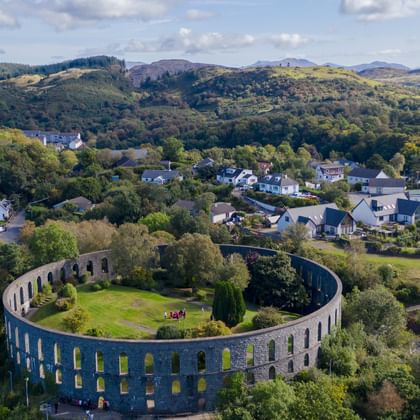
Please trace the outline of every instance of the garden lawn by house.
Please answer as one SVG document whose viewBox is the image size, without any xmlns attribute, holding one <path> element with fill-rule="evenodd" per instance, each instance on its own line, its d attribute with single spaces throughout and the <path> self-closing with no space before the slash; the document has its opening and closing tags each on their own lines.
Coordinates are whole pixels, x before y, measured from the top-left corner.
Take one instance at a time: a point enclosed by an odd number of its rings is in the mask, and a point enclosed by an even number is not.
<svg viewBox="0 0 420 420">
<path fill-rule="evenodd" d="M 100 328 L 108 335 L 114 338 L 154 338 L 154 331 L 164 324 L 173 325 L 178 325 L 183 328 L 192 328 L 209 319 L 212 312 L 207 308 L 203 313 L 201 304 L 189 302 L 183 299 L 164 296 L 157 293 L 121 286 L 113 285 L 108 289 L 97 291 L 91 291 L 89 284 L 78 287 L 78 305 L 86 309 L 90 315 L 90 321 L 84 330 L 91 328 Z M 49 328 L 66 331 L 62 320 L 67 316 L 68 312 L 58 312 L 52 301 L 38 310 L 32 316 L 31 320 Z M 251 321 L 256 312 L 256 308 L 249 308 L 247 312 L 243 323 L 235 328 L 235 332 L 242 332 L 250 330 L 252 326 Z M 164 312 L 177 311 L 186 308 L 187 315 L 185 320 L 164 320 Z"/>
</svg>

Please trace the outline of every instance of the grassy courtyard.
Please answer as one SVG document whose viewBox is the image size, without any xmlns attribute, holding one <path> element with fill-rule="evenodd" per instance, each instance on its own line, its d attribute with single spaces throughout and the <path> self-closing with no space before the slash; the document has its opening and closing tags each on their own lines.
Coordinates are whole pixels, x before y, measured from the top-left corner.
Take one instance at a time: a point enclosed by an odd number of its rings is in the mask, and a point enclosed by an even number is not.
<svg viewBox="0 0 420 420">
<path fill-rule="evenodd" d="M 200 302 L 193 303 L 181 298 L 163 296 L 157 293 L 121 286 L 113 285 L 108 289 L 97 291 L 92 291 L 89 285 L 84 285 L 78 288 L 78 304 L 87 310 L 90 315 L 90 320 L 85 330 L 93 327 L 102 329 L 106 334 L 116 338 L 153 338 L 156 330 L 163 324 L 178 324 L 182 327 L 189 328 L 195 327 L 201 322 L 207 321 L 210 317 L 212 311 L 208 305 L 203 306 Z M 36 311 L 31 320 L 49 328 L 66 331 L 63 322 L 68 312 L 59 312 L 52 301 Z M 248 308 L 244 321 L 233 329 L 234 333 L 243 332 L 252 329 L 251 321 L 256 312 L 256 308 Z M 177 311 L 185 308 L 187 315 L 185 320 L 164 320 L 164 312 Z"/>
</svg>

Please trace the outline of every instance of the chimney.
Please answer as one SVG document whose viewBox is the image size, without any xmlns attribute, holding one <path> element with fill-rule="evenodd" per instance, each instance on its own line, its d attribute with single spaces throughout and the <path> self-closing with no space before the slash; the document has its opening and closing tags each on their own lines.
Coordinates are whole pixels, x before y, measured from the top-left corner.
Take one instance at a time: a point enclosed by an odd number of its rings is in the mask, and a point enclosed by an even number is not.
<svg viewBox="0 0 420 420">
<path fill-rule="evenodd" d="M 287 179 L 288 179 L 288 175 L 286 174 L 284 174 L 284 178 Z"/>
<path fill-rule="evenodd" d="M 168 161 L 168 170 L 171 171 L 171 161 Z"/>
</svg>

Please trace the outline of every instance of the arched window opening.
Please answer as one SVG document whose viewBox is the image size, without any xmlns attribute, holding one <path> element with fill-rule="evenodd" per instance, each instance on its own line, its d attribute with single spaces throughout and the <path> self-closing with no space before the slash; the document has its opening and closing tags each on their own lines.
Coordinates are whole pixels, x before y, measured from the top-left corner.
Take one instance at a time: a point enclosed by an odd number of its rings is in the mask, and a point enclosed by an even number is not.
<svg viewBox="0 0 420 420">
<path fill-rule="evenodd" d="M 226 347 L 223 351 L 222 358 L 222 363 L 223 371 L 227 371 L 231 369 L 231 354 L 229 349 L 227 348 Z"/>
<path fill-rule="evenodd" d="M 179 374 L 180 372 L 180 358 L 179 353 L 175 352 L 173 352 L 171 358 L 171 373 L 174 374 Z"/>
<path fill-rule="evenodd" d="M 23 305 L 24 305 L 24 292 L 23 287 L 20 287 L 20 304 Z"/>
<path fill-rule="evenodd" d="M 47 276 L 48 284 L 49 282 L 52 286 L 54 280 L 53 277 L 53 276 L 52 272 L 49 272 Z"/>
<path fill-rule="evenodd" d="M 247 372 L 246 376 L 246 380 L 247 384 L 251 385 L 255 383 L 255 376 L 253 372 L 252 371 L 248 371 L 250 372 Z"/>
<path fill-rule="evenodd" d="M 78 372 L 75 376 L 75 388 L 77 389 L 81 389 L 83 386 L 82 375 L 79 373 Z"/>
<path fill-rule="evenodd" d="M 103 353 L 101 352 L 97 352 L 95 353 L 96 365 L 96 372 L 104 372 L 104 360 Z"/>
<path fill-rule="evenodd" d="M 274 366 L 271 366 L 269 369 L 269 380 L 274 380 L 276 377 L 276 371 Z"/>
<path fill-rule="evenodd" d="M 276 341 L 272 340 L 268 343 L 268 357 L 269 361 L 274 361 L 276 357 L 275 352 L 275 342 Z"/>
<path fill-rule="evenodd" d="M 21 361 L 20 356 L 20 354 L 19 350 L 17 350 L 16 355 L 16 360 L 18 365 L 20 365 Z"/>
<path fill-rule="evenodd" d="M 206 402 L 205 398 L 200 398 L 198 401 L 198 411 L 205 411 L 206 409 Z"/>
<path fill-rule="evenodd" d="M 120 394 L 124 395 L 127 394 L 128 394 L 128 382 L 127 378 L 122 378 L 120 382 Z"/>
<path fill-rule="evenodd" d="M 91 277 L 92 276 L 94 275 L 93 262 L 89 260 L 87 264 L 86 271 L 90 273 Z"/>
<path fill-rule="evenodd" d="M 61 282 L 65 283 L 66 279 L 66 274 L 65 269 L 64 267 L 60 269 L 60 278 Z"/>
<path fill-rule="evenodd" d="M 17 303 L 16 294 L 14 294 L 14 311 L 17 311 Z"/>
<path fill-rule="evenodd" d="M 197 368 L 199 373 L 202 373 L 206 371 L 206 357 L 205 352 L 201 351 L 197 354 Z"/>
<path fill-rule="evenodd" d="M 204 393 L 205 392 L 207 388 L 207 384 L 205 379 L 204 378 L 200 378 L 198 381 L 197 387 L 197 391 L 200 393 Z"/>
<path fill-rule="evenodd" d="M 42 343 L 42 339 L 40 338 L 39 338 L 37 343 L 38 357 L 39 360 L 42 361 L 44 360 L 43 349 Z"/>
<path fill-rule="evenodd" d="M 29 299 L 32 299 L 33 295 L 33 289 L 32 284 L 30 281 L 28 284 L 28 295 Z"/>
<path fill-rule="evenodd" d="M 290 335 L 288 338 L 288 354 L 293 354 L 294 352 L 294 339 L 293 335 Z"/>
<path fill-rule="evenodd" d="M 62 373 L 61 369 L 57 368 L 56 371 L 55 377 L 56 381 L 56 384 L 62 384 Z"/>
<path fill-rule="evenodd" d="M 310 342 L 310 330 L 308 328 L 305 330 L 304 341 L 304 348 L 307 349 L 309 348 Z"/>
<path fill-rule="evenodd" d="M 77 280 L 79 277 L 79 268 L 78 264 L 74 264 L 72 268 L 73 275 Z"/>
<path fill-rule="evenodd" d="M 179 380 L 176 380 L 172 381 L 172 393 L 173 395 L 177 395 L 181 393 L 181 382 Z"/>
<path fill-rule="evenodd" d="M 317 353 L 317 358 L 316 363 L 317 361 L 317 367 L 319 367 L 321 362 L 321 354 L 322 352 L 321 347 L 319 347 Z"/>
<path fill-rule="evenodd" d="M 42 280 L 40 276 L 38 276 L 37 281 L 37 293 L 41 293 L 42 291 Z"/>
<path fill-rule="evenodd" d="M 293 373 L 294 371 L 294 365 L 292 360 L 291 359 L 288 363 L 288 373 Z"/>
<path fill-rule="evenodd" d="M 146 395 L 153 395 L 155 391 L 154 383 L 152 379 L 150 378 L 149 377 L 146 381 Z"/>
<path fill-rule="evenodd" d="M 12 331 L 10 322 L 8 322 L 8 334 L 9 340 L 12 340 Z"/>
<path fill-rule="evenodd" d="M 145 371 L 146 375 L 153 375 L 154 373 L 154 358 L 152 354 L 151 353 L 147 353 L 145 356 L 144 362 L 145 366 Z"/>
<path fill-rule="evenodd" d="M 322 324 L 320 321 L 318 324 L 318 341 L 321 341 L 322 339 Z"/>
<path fill-rule="evenodd" d="M 57 364 L 61 364 L 61 349 L 58 343 L 55 343 L 54 346 L 54 363 Z"/>
<path fill-rule="evenodd" d="M 247 346 L 246 355 L 246 362 L 247 366 L 254 366 L 254 345 L 250 344 Z"/>
<path fill-rule="evenodd" d="M 29 334 L 27 333 L 25 333 L 24 338 L 25 351 L 26 353 L 30 353 L 30 349 Z"/>
<path fill-rule="evenodd" d="M 334 325 L 338 326 L 337 325 L 338 321 L 338 312 L 336 308 L 335 310 Z"/>
<path fill-rule="evenodd" d="M 105 379 L 102 377 L 98 377 L 97 380 L 97 392 L 104 392 L 105 390 Z"/>
<path fill-rule="evenodd" d="M 19 337 L 19 332 L 18 327 L 15 327 L 15 342 L 16 348 L 20 348 Z"/>
<path fill-rule="evenodd" d="M 128 373 L 128 357 L 126 353 L 121 353 L 119 356 L 119 369 L 120 375 L 127 375 Z"/>
<path fill-rule="evenodd" d="M 26 359 L 26 368 L 28 372 L 31 372 L 31 361 L 29 356 L 27 356 Z"/>
<path fill-rule="evenodd" d="M 328 319 L 328 334 L 332 333 L 331 332 L 331 316 L 329 316 Z"/>
<path fill-rule="evenodd" d="M 101 269 L 102 273 L 107 273 L 109 272 L 108 263 L 108 259 L 104 257 L 104 258 L 101 259 Z"/>
<path fill-rule="evenodd" d="M 81 355 L 81 351 L 79 347 L 75 347 L 73 351 L 73 355 L 74 369 L 81 369 L 82 367 Z"/>
<path fill-rule="evenodd" d="M 39 368 L 39 377 L 42 379 L 46 378 L 45 377 L 45 373 L 44 364 L 42 363 L 40 363 Z"/>
<path fill-rule="evenodd" d="M 129 392 L 129 387 L 128 380 L 126 378 L 122 378 L 120 382 L 120 394 L 128 394 Z"/>
<path fill-rule="evenodd" d="M 309 355 L 307 354 L 305 354 L 304 359 L 304 366 L 307 367 L 309 366 Z"/>
</svg>

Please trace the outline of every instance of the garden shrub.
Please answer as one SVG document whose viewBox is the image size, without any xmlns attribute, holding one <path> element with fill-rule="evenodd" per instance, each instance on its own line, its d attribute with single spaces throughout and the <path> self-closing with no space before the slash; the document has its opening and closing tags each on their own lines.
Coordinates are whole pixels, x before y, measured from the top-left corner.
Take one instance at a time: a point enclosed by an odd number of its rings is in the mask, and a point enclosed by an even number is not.
<svg viewBox="0 0 420 420">
<path fill-rule="evenodd" d="M 90 290 L 95 292 L 98 291 L 102 290 L 102 288 L 100 284 L 98 283 L 94 283 L 90 285 Z"/>
<path fill-rule="evenodd" d="M 156 335 L 156 339 L 162 340 L 167 339 L 179 339 L 183 338 L 183 334 L 181 330 L 175 325 L 164 325 L 158 328 Z"/>
<path fill-rule="evenodd" d="M 197 292 L 195 294 L 197 298 L 201 301 L 205 301 L 207 297 L 207 292 L 204 290 L 197 290 Z"/>
<path fill-rule="evenodd" d="M 43 285 L 42 289 L 42 293 L 45 295 L 50 296 L 48 295 L 52 294 L 52 288 L 50 284 L 48 283 L 47 283 Z"/>
<path fill-rule="evenodd" d="M 84 274 L 83 275 L 79 277 L 79 283 L 82 284 L 86 284 L 88 282 L 89 278 L 88 274 L 86 273 Z"/>
<path fill-rule="evenodd" d="M 59 280 L 53 282 L 52 287 L 53 292 L 58 293 L 60 292 L 63 287 L 63 282 Z"/>
<path fill-rule="evenodd" d="M 123 279 L 123 285 L 130 287 L 134 287 L 143 290 L 151 290 L 155 288 L 156 284 L 151 271 L 146 269 L 142 267 L 135 267 L 127 277 Z"/>
<path fill-rule="evenodd" d="M 104 337 L 105 335 L 105 331 L 104 331 L 100 328 L 95 327 L 88 329 L 85 333 L 85 335 L 95 337 Z"/>
<path fill-rule="evenodd" d="M 223 321 L 206 321 L 208 322 L 201 323 L 193 332 L 194 337 L 207 337 L 226 336 L 232 334 L 231 330 L 226 325 Z"/>
<path fill-rule="evenodd" d="M 71 332 L 75 333 L 80 332 L 89 321 L 89 313 L 82 307 L 78 306 L 70 313 L 64 318 L 64 324 Z"/>
<path fill-rule="evenodd" d="M 41 304 L 43 296 L 42 294 L 38 294 L 32 298 L 30 305 L 32 307 L 39 307 Z"/>
<path fill-rule="evenodd" d="M 65 284 L 61 291 L 60 290 L 59 296 L 63 298 L 68 298 L 73 301 L 76 302 L 77 300 L 77 290 L 73 284 L 69 283 L 68 283 L 66 284 Z"/>
<path fill-rule="evenodd" d="M 259 310 L 257 314 L 253 317 L 252 322 L 255 329 L 261 329 L 273 327 L 281 324 L 284 322 L 283 317 L 279 310 L 273 307 L 264 307 Z"/>
<path fill-rule="evenodd" d="M 55 304 L 56 308 L 60 311 L 67 311 L 71 309 L 75 306 L 75 301 L 71 301 L 73 300 L 69 298 L 60 298 L 56 300 Z"/>
</svg>

